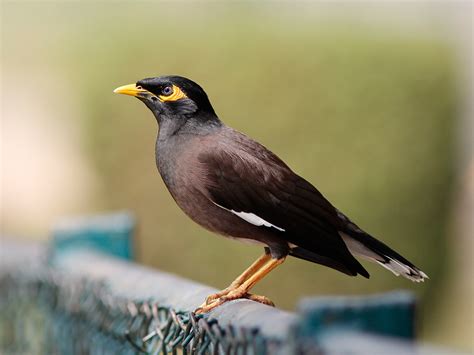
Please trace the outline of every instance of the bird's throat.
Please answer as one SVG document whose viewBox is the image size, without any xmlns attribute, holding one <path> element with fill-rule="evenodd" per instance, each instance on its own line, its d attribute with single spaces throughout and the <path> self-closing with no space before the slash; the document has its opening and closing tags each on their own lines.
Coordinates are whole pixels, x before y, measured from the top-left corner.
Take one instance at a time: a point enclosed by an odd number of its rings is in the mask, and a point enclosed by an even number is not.
<svg viewBox="0 0 474 355">
<path fill-rule="evenodd" d="M 158 140 L 166 140 L 175 135 L 179 133 L 179 132 L 186 124 L 186 118 L 182 117 L 176 117 L 170 118 L 163 116 L 155 116 L 157 117 L 159 133 L 158 134 Z"/>
</svg>

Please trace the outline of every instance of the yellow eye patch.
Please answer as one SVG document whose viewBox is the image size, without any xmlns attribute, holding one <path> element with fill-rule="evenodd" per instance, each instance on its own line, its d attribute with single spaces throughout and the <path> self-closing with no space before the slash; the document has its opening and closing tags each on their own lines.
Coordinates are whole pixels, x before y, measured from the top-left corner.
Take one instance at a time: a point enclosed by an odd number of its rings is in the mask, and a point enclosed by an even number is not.
<svg viewBox="0 0 474 355">
<path fill-rule="evenodd" d="M 185 98 L 187 98 L 186 94 L 177 86 L 176 85 L 172 85 L 172 89 L 173 89 L 172 93 L 166 96 L 167 95 L 159 95 L 159 99 L 163 102 L 171 102 L 179 100 Z"/>
</svg>

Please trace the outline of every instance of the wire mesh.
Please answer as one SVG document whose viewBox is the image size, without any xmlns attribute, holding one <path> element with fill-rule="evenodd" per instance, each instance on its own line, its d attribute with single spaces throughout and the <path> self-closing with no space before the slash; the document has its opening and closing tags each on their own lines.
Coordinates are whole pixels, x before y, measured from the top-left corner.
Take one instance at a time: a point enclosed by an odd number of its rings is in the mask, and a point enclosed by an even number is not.
<svg viewBox="0 0 474 355">
<path fill-rule="evenodd" d="M 413 342 L 414 298 L 405 291 L 367 297 L 323 297 L 308 299 L 301 303 L 299 315 L 286 312 L 246 300 L 235 301 L 215 309 L 210 316 L 196 315 L 185 310 L 194 309 L 211 288 L 180 277 L 144 267 L 132 262 L 106 256 L 87 249 L 63 252 L 55 256 L 43 245 L 38 246 L 9 244 L 2 243 L 0 250 L 0 354 L 10 355 L 35 354 L 206 354 L 364 354 L 381 353 L 379 349 L 386 349 L 398 354 L 450 354 L 454 353 L 421 346 Z"/>
<path fill-rule="evenodd" d="M 267 353 L 269 344 L 257 329 L 235 328 L 231 326 L 220 327 L 216 320 L 208 320 L 191 312 L 181 312 L 160 305 L 152 300 L 140 301 L 118 298 L 112 294 L 105 283 L 82 279 L 75 279 L 49 268 L 34 273 L 16 272 L 3 273 L 0 277 L 0 349 L 6 354 L 160 354 L 168 353 L 197 354 L 258 354 Z M 271 345 L 277 347 L 274 339 Z"/>
</svg>

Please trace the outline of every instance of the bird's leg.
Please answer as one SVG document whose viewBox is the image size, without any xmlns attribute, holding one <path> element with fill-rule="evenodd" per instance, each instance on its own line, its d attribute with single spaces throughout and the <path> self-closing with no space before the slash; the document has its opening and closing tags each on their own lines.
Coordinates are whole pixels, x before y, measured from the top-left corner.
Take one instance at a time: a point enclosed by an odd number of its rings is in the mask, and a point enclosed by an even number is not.
<svg viewBox="0 0 474 355">
<path fill-rule="evenodd" d="M 238 287 L 230 292 L 225 296 L 220 299 L 226 301 L 239 298 L 247 294 L 250 289 L 270 272 L 285 261 L 286 257 L 284 257 L 277 259 L 271 259 L 268 263 L 263 266 L 243 283 Z"/>
<path fill-rule="evenodd" d="M 204 305 L 207 305 L 227 294 L 238 287 L 256 272 L 271 259 L 270 253 L 265 253 L 261 256 L 249 267 L 231 283 L 228 287 L 223 290 L 211 295 L 207 297 Z"/>
<path fill-rule="evenodd" d="M 249 277 L 239 286 L 231 290 L 226 294 L 215 300 L 209 304 L 204 304 L 195 311 L 198 313 L 204 313 L 208 312 L 216 307 L 221 305 L 226 302 L 237 299 L 242 298 L 246 298 L 250 299 L 266 304 L 273 305 L 273 303 L 267 298 L 263 296 L 259 296 L 250 294 L 248 292 L 254 285 L 264 277 L 271 271 L 279 265 L 285 261 L 285 257 L 277 259 L 271 259 L 263 265 L 254 273 Z"/>
</svg>

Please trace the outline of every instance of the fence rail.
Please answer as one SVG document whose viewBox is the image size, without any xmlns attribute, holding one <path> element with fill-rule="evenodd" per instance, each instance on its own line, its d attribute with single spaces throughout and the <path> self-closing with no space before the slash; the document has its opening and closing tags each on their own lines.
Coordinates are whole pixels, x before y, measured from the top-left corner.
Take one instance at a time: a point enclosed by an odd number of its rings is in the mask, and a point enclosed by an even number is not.
<svg viewBox="0 0 474 355">
<path fill-rule="evenodd" d="M 268 354 L 379 354 L 382 349 L 384 354 L 453 354 L 441 350 L 414 344 L 414 297 L 405 292 L 358 298 L 315 298 L 302 301 L 299 314 L 284 311 L 247 300 L 237 300 L 224 305 L 203 316 L 191 313 L 205 297 L 216 290 L 201 284 L 139 265 L 131 261 L 132 251 L 133 220 L 127 213 L 63 223 L 54 229 L 52 241 L 49 245 L 13 242 L 4 238 L 0 250 L 0 353 L 11 354 L 154 354 L 160 353 Z"/>
</svg>

